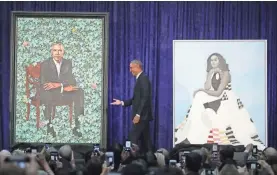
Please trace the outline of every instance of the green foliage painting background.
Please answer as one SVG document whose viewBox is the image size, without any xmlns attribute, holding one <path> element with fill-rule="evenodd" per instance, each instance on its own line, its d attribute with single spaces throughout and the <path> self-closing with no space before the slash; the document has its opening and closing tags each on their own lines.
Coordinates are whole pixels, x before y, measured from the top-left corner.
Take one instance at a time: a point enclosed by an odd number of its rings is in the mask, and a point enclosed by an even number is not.
<svg viewBox="0 0 277 175">
<path fill-rule="evenodd" d="M 104 23 L 103 19 L 93 18 L 89 19 L 79 18 L 31 18 L 21 17 L 17 18 L 16 35 L 17 33 L 16 59 L 16 69 L 17 67 L 16 78 L 17 83 L 16 90 L 16 101 L 15 142 L 64 143 L 100 143 L 101 135 L 101 120 L 102 114 L 101 110 L 102 102 L 102 68 L 104 36 L 103 31 Z M 41 115 L 40 113 L 41 126 L 37 131 L 36 124 L 36 110 L 35 106 L 31 105 L 30 118 L 28 122 L 26 119 L 27 107 L 26 103 L 30 103 L 30 99 L 27 99 L 25 88 L 26 77 L 25 67 L 31 64 L 35 64 L 51 57 L 50 47 L 52 43 L 59 41 L 63 43 L 65 50 L 65 54 L 64 58 L 72 60 L 73 68 L 73 73 L 77 82 L 79 87 L 83 88 L 85 95 L 85 116 L 80 116 L 79 119 L 81 126 L 80 131 L 83 135 L 82 139 L 75 137 L 72 133 L 69 121 L 69 110 L 68 106 L 64 106 L 56 107 L 56 113 L 55 118 L 52 123 L 57 134 L 54 139 L 50 134 L 47 134 L 47 127 L 45 124 L 49 121 L 44 116 L 43 110 L 45 106 L 40 106 Z M 73 114 L 72 126 L 74 126 L 74 116 Z"/>
</svg>

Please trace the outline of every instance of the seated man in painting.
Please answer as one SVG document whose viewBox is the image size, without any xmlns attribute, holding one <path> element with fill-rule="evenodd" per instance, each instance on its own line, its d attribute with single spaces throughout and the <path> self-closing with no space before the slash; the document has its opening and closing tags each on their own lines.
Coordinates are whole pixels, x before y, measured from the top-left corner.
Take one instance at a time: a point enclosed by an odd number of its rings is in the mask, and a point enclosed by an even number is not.
<svg viewBox="0 0 277 175">
<path fill-rule="evenodd" d="M 52 57 L 46 60 L 41 63 L 41 78 L 40 76 L 41 90 L 40 94 L 41 104 L 45 104 L 45 114 L 49 121 L 47 128 L 47 133 L 51 133 L 54 138 L 56 136 L 56 132 L 55 132 L 51 122 L 52 110 L 55 105 L 66 102 L 74 102 L 74 110 L 75 126 L 73 129 L 73 135 L 80 137 L 83 135 L 78 131 L 80 124 L 78 120 L 78 116 L 84 115 L 84 93 L 82 89 L 76 87 L 76 81 L 73 75 L 72 70 L 72 64 L 70 60 L 64 58 L 64 48 L 62 43 L 54 43 L 51 47 L 51 55 Z"/>
</svg>

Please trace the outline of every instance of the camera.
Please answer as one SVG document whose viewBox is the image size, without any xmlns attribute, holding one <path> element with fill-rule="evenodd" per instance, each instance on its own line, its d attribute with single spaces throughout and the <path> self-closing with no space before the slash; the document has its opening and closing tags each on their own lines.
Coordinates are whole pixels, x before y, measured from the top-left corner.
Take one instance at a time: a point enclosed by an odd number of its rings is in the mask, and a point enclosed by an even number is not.
<svg viewBox="0 0 277 175">
<path fill-rule="evenodd" d="M 131 149 L 131 141 L 127 140 L 125 143 L 125 147 L 124 150 L 126 151 L 130 151 Z"/>
<path fill-rule="evenodd" d="M 181 167 L 185 167 L 186 157 L 186 155 L 190 153 L 189 151 L 182 151 L 184 152 L 179 152 L 179 162 L 181 166 Z"/>
<path fill-rule="evenodd" d="M 211 164 L 212 168 L 214 168 L 220 163 L 219 152 L 219 148 L 218 144 L 214 144 L 213 143 L 212 148 L 211 152 L 212 150 L 211 155 Z"/>
<path fill-rule="evenodd" d="M 215 170 L 211 169 L 205 169 L 205 174 L 208 175 L 215 175 Z"/>
<path fill-rule="evenodd" d="M 51 147 L 51 143 L 45 143 L 45 149 L 47 150 Z"/>
<path fill-rule="evenodd" d="M 112 152 L 106 152 L 105 156 L 106 154 L 105 158 L 106 156 L 106 163 L 107 167 L 112 167 L 113 169 L 114 163 L 114 153 Z"/>
<path fill-rule="evenodd" d="M 157 150 L 156 153 L 164 154 L 163 153 L 163 151 L 161 150 Z"/>
<path fill-rule="evenodd" d="M 213 144 L 212 147 L 212 152 L 218 152 L 218 144 Z"/>
<path fill-rule="evenodd" d="M 29 148 L 28 148 L 23 152 L 25 153 L 36 154 L 37 153 L 37 149 L 33 147 Z"/>
<path fill-rule="evenodd" d="M 257 160 L 249 160 L 251 161 L 247 161 L 246 165 L 248 170 L 249 169 L 253 169 L 252 170 L 260 169 L 261 167 L 261 166 L 258 162 Z"/>
<path fill-rule="evenodd" d="M 58 152 L 50 152 L 50 156 L 52 161 L 57 161 L 58 159 Z"/>
<path fill-rule="evenodd" d="M 6 164 L 7 163 L 12 163 L 16 165 L 18 167 L 24 169 L 26 167 L 26 163 L 29 163 L 30 162 L 30 158 L 26 156 L 11 156 L 9 157 L 8 157 L 4 160 Z"/>
<path fill-rule="evenodd" d="M 177 161 L 175 160 L 169 160 L 169 166 L 174 167 L 176 167 L 177 163 Z"/>
<path fill-rule="evenodd" d="M 100 150 L 100 144 L 94 144 L 93 146 L 93 150 L 94 156 L 100 156 L 100 152 L 99 154 Z"/>
<path fill-rule="evenodd" d="M 257 156 L 258 154 L 258 150 L 257 145 L 253 145 L 252 154 L 252 156 Z"/>
</svg>

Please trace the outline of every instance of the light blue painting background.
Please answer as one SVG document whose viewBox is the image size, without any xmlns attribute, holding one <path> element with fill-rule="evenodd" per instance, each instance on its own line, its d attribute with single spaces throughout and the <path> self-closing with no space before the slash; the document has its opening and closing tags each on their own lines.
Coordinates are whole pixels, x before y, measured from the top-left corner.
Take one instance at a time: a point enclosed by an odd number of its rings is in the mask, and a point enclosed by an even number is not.
<svg viewBox="0 0 277 175">
<path fill-rule="evenodd" d="M 223 55 L 229 65 L 232 82 L 232 88 L 234 92 L 241 100 L 245 106 L 254 122 L 261 140 L 266 144 L 266 65 L 266 41 L 174 41 L 174 77 L 175 81 L 174 88 L 174 99 L 175 129 L 184 119 L 188 109 L 192 102 L 193 94 L 194 91 L 200 88 L 204 88 L 204 83 L 206 79 L 206 71 L 207 59 L 210 54 L 217 52 Z"/>
</svg>

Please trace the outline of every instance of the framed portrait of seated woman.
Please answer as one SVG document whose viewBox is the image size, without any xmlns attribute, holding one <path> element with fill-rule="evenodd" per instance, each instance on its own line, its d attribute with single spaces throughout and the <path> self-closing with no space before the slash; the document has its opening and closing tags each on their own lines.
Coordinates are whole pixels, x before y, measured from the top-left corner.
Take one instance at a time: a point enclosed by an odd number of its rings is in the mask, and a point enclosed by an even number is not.
<svg viewBox="0 0 277 175">
<path fill-rule="evenodd" d="M 173 107 L 174 145 L 184 142 L 192 144 L 201 144 L 212 143 L 234 145 L 246 145 L 250 143 L 257 145 L 259 149 L 264 149 L 267 145 L 267 46 L 267 40 L 173 40 L 173 75 L 174 81 L 173 86 Z"/>
</svg>

